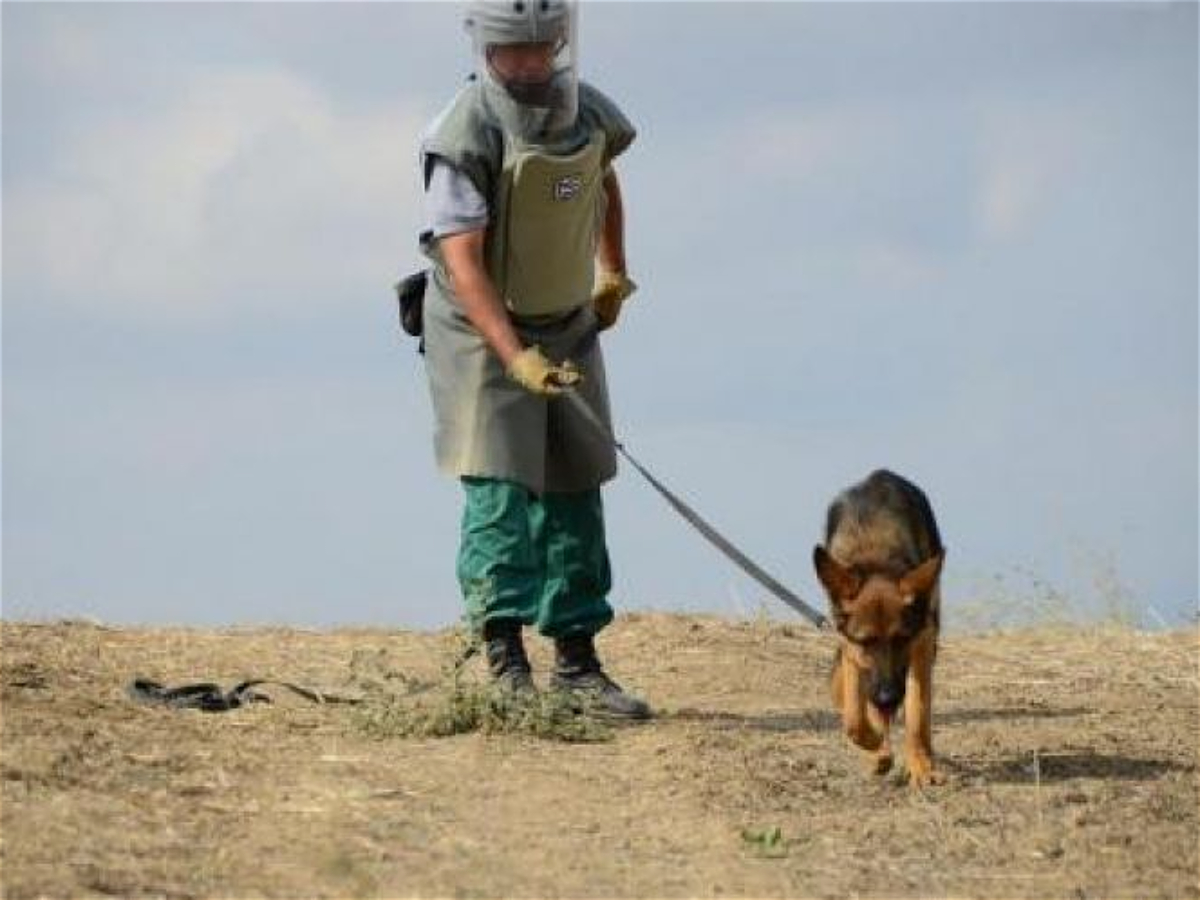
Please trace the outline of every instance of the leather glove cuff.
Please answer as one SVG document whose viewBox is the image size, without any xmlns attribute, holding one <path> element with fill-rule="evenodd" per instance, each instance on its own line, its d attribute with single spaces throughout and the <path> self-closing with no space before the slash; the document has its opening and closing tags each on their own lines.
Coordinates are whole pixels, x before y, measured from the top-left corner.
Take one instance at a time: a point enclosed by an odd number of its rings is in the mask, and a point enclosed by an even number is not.
<svg viewBox="0 0 1200 900">
<path fill-rule="evenodd" d="M 637 288 L 637 284 L 624 273 L 602 270 L 599 276 L 593 294 L 593 304 L 600 330 L 605 330 L 615 324 L 619 316 L 623 304 Z"/>
</svg>

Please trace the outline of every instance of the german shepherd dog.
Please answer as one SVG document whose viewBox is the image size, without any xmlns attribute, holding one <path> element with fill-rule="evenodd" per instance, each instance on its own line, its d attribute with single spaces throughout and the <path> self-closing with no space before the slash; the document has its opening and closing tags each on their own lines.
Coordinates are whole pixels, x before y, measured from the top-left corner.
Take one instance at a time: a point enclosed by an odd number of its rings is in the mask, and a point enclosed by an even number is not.
<svg viewBox="0 0 1200 900">
<path fill-rule="evenodd" d="M 838 495 L 828 509 L 824 546 L 815 546 L 812 561 L 828 597 L 840 640 L 830 687 L 834 706 L 841 711 L 845 733 L 852 742 L 868 752 L 868 768 L 880 775 L 892 768 L 889 727 L 902 703 L 905 717 L 905 755 L 910 785 L 921 787 L 944 780 L 933 767 L 931 739 L 932 679 L 939 629 L 940 575 L 945 552 L 929 501 L 918 487 L 894 473 L 881 469 Z"/>
</svg>

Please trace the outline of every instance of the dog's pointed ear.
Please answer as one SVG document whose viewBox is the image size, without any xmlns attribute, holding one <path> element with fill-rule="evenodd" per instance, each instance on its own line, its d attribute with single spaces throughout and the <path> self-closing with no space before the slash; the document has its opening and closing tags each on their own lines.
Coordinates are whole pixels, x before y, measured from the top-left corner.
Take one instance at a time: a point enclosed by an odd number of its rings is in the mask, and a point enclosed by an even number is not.
<svg viewBox="0 0 1200 900">
<path fill-rule="evenodd" d="M 861 587 L 861 578 L 850 569 L 840 564 L 821 546 L 816 545 L 813 551 L 813 563 L 818 577 L 834 604 L 840 606 L 854 597 Z"/>
<path fill-rule="evenodd" d="M 899 584 L 900 589 L 903 594 L 911 598 L 926 596 L 935 586 L 940 575 L 945 555 L 944 549 L 918 565 L 903 576 Z"/>
</svg>

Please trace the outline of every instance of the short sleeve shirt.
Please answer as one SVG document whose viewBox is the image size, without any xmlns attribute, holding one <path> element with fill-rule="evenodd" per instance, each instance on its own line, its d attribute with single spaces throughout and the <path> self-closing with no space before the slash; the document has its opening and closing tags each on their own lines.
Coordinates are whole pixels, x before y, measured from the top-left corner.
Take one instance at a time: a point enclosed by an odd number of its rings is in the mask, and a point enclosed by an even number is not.
<svg viewBox="0 0 1200 900">
<path fill-rule="evenodd" d="M 424 199 L 426 227 L 434 240 L 448 235 L 486 228 L 489 220 L 489 210 L 487 202 L 467 176 L 443 159 L 434 157 Z"/>
</svg>

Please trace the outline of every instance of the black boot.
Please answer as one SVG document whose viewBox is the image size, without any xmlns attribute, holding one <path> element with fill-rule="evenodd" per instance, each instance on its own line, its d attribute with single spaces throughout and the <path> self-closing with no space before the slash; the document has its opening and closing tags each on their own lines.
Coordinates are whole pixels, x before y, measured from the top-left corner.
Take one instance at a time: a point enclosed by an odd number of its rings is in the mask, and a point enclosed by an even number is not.
<svg viewBox="0 0 1200 900">
<path fill-rule="evenodd" d="M 522 640 L 522 623 L 511 618 L 484 622 L 483 636 L 488 667 L 495 683 L 500 687 L 516 694 L 532 694 L 536 691 L 531 674 L 531 669 Z"/>
<path fill-rule="evenodd" d="M 590 711 L 608 717 L 632 720 L 643 720 L 652 717 L 651 709 L 645 702 L 623 691 L 620 686 L 605 674 L 596 653 L 592 636 L 573 636 L 555 640 L 556 666 L 550 682 L 552 689 L 584 695 Z"/>
</svg>

